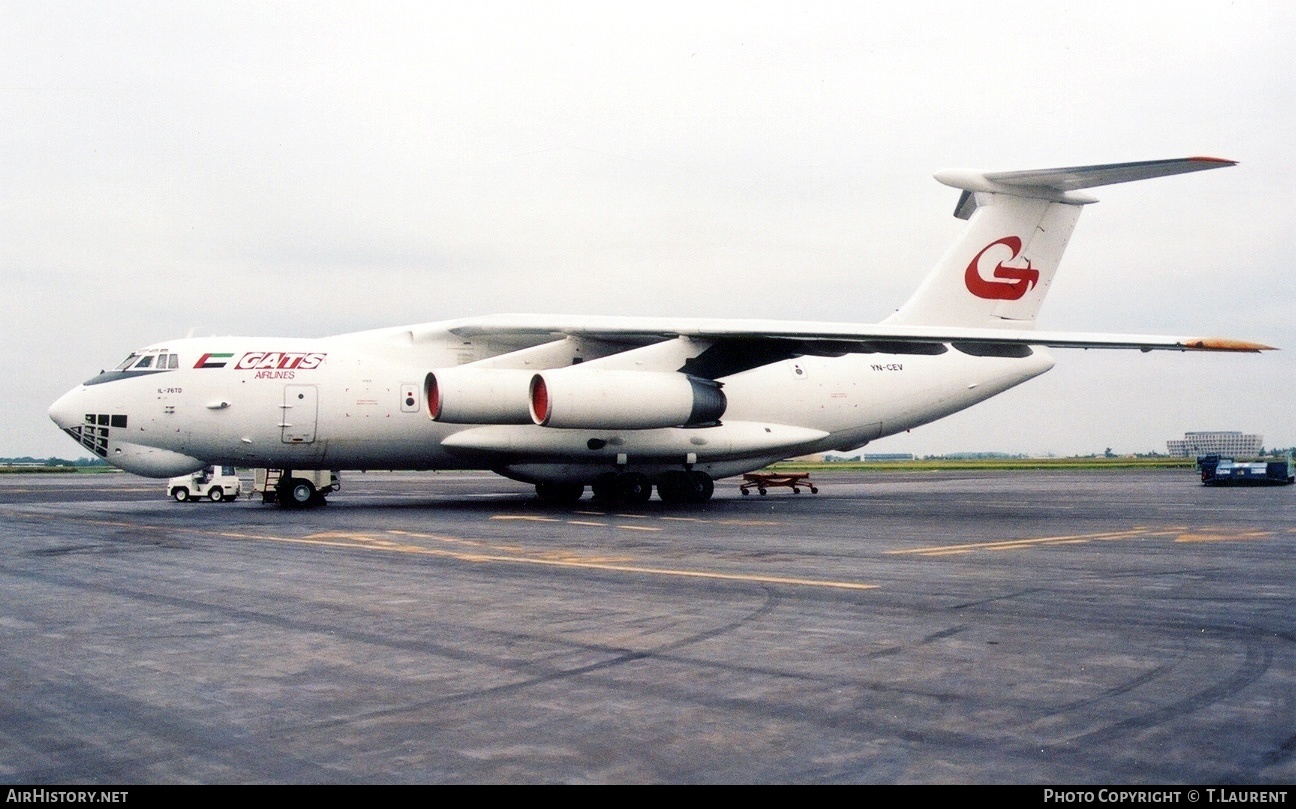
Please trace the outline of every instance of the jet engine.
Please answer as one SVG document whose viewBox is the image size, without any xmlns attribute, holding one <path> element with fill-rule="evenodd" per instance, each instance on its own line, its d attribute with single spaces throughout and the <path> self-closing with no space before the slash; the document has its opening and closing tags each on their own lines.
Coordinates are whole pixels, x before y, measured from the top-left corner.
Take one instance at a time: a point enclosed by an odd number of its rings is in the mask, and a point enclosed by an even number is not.
<svg viewBox="0 0 1296 809">
<path fill-rule="evenodd" d="M 425 389 L 429 415 L 434 421 L 461 424 L 531 424 L 531 418 L 528 406 L 528 387 L 534 371 L 521 369 L 449 368 L 428 373 L 425 379 Z"/>
<path fill-rule="evenodd" d="M 529 388 L 530 415 L 535 424 L 559 428 L 644 429 L 707 425 L 716 424 L 727 408 L 727 400 L 718 383 L 676 372 L 660 372 L 613 370 L 576 370 L 564 369 L 537 373 L 532 376 Z"/>
</svg>

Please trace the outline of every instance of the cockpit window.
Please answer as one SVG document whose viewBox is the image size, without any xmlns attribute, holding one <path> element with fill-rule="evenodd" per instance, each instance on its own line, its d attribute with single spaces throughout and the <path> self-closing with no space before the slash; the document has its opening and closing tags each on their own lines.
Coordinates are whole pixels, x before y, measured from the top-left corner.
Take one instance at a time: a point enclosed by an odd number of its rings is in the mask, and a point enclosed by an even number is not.
<svg viewBox="0 0 1296 809">
<path fill-rule="evenodd" d="M 124 370 L 137 360 L 139 356 L 137 353 L 132 353 L 113 370 L 119 371 Z"/>
<path fill-rule="evenodd" d="M 159 372 L 179 369 L 179 355 L 167 349 L 150 348 L 132 353 L 111 372 L 102 372 L 83 384 L 94 385 L 121 379 L 134 378 L 155 374 Z"/>
</svg>

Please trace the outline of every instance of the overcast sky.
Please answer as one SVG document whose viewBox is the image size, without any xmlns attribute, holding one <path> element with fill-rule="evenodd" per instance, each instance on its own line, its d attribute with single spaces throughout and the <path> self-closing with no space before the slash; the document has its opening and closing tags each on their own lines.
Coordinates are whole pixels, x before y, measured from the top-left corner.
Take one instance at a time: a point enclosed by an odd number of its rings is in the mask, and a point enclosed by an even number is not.
<svg viewBox="0 0 1296 809">
<path fill-rule="evenodd" d="M 951 216 L 959 192 L 931 179 L 940 168 L 1026 169 L 1210 154 L 1241 161 L 1233 168 L 1094 190 L 1039 319 L 1041 329 L 1242 336 L 1287 349 L 1259 356 L 1056 350 L 1057 367 L 1041 378 L 961 414 L 870 446 L 876 452 L 1158 452 L 1186 430 L 1225 429 L 1262 433 L 1267 446 L 1296 446 L 1290 398 L 1296 363 L 1296 56 L 1296 5 L 1281 2 L 1051 3 L 495 3 L 41 2 L 0 3 L 0 408 L 0 455 L 81 455 L 45 414 L 57 396 L 140 346 L 190 333 L 314 336 L 477 314 L 524 312 L 747 317 L 876 322 L 901 304 L 964 224 Z"/>
</svg>

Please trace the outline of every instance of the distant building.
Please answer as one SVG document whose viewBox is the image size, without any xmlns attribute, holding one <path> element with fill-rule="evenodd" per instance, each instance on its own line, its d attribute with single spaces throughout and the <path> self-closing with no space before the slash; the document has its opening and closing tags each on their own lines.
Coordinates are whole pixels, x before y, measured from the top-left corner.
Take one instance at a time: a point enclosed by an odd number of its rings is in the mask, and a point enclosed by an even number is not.
<svg viewBox="0 0 1296 809">
<path fill-rule="evenodd" d="M 1257 456 L 1261 452 L 1263 440 L 1261 435 L 1245 434 L 1238 431 L 1213 431 L 1209 432 L 1186 432 L 1182 440 L 1167 440 L 1168 453 L 1172 456 L 1185 457 L 1196 457 L 1213 454 L 1225 456 Z"/>
</svg>

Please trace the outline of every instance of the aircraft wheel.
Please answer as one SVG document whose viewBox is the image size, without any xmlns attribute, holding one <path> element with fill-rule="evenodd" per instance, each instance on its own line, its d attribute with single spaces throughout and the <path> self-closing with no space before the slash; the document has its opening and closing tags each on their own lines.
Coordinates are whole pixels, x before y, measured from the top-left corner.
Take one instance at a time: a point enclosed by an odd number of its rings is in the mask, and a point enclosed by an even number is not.
<svg viewBox="0 0 1296 809">
<path fill-rule="evenodd" d="M 224 498 L 224 491 L 219 487 L 215 487 L 209 491 L 209 497 L 212 502 L 221 502 Z"/>
<path fill-rule="evenodd" d="M 304 508 L 316 504 L 316 489 L 308 480 L 294 478 L 281 485 L 278 499 L 282 505 L 292 508 Z"/>
<path fill-rule="evenodd" d="M 579 501 L 584 493 L 584 485 L 576 483 L 537 483 L 535 487 L 539 499 L 547 502 L 559 504 L 570 504 Z"/>
<path fill-rule="evenodd" d="M 605 502 L 615 500 L 619 494 L 618 483 L 618 478 L 616 474 L 609 472 L 598 477 L 591 485 L 591 489 L 594 499 Z"/>
<path fill-rule="evenodd" d="M 658 497 L 665 503 L 673 505 L 682 504 L 688 502 L 687 495 L 689 484 L 688 474 L 684 472 L 666 472 L 659 477 L 657 484 Z"/>
<path fill-rule="evenodd" d="M 621 495 L 627 504 L 640 504 L 648 502 L 652 494 L 652 484 L 646 476 L 640 473 L 630 472 L 621 474 L 618 478 L 618 486 Z"/>
<path fill-rule="evenodd" d="M 179 487 L 172 491 L 173 498 L 178 502 L 185 502 L 189 500 L 189 492 L 187 488 Z"/>
<path fill-rule="evenodd" d="M 714 492 L 714 479 L 706 473 L 693 471 L 688 474 L 687 502 L 697 504 L 704 503 L 710 500 Z"/>
</svg>

